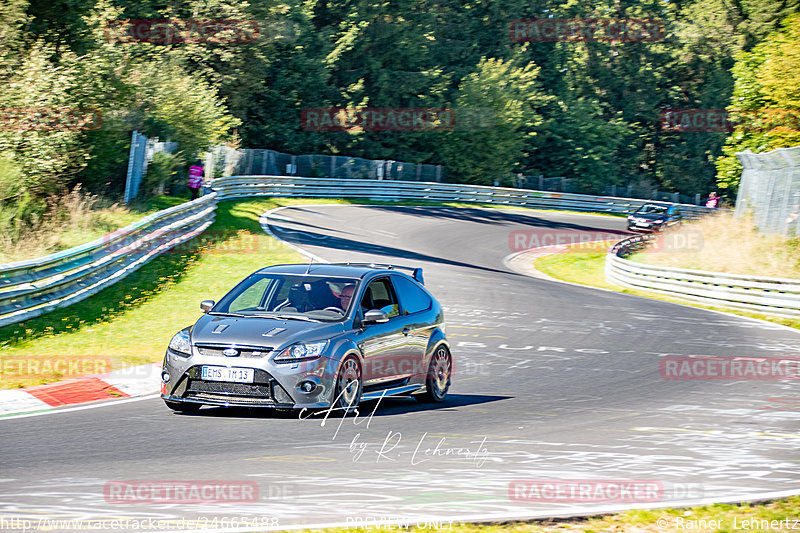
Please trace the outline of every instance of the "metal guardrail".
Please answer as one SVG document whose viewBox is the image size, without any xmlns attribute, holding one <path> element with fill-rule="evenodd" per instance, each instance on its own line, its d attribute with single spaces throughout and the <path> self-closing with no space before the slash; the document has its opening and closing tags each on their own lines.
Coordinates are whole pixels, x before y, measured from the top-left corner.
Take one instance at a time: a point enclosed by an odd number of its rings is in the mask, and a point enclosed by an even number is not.
<svg viewBox="0 0 800 533">
<path fill-rule="evenodd" d="M 211 183 L 212 189 L 218 193 L 220 200 L 255 196 L 365 198 L 373 200 L 392 201 L 410 200 L 421 201 L 476 203 L 619 214 L 629 213 L 652 200 L 598 196 L 463 184 L 366 179 L 311 178 L 288 176 L 266 176 L 234 176 L 218 178 Z M 707 208 L 689 204 L 677 204 L 686 218 L 695 218 L 710 212 Z"/>
<path fill-rule="evenodd" d="M 612 247 L 606 256 L 605 275 L 607 281 L 625 287 L 652 291 L 680 298 L 716 306 L 735 308 L 787 317 L 800 317 L 800 279 L 793 279 L 730 274 L 651 265 L 628 260 L 623 257 L 644 248 L 656 237 L 652 235 L 638 235 L 623 240 Z"/>
<path fill-rule="evenodd" d="M 87 244 L 40 258 L 0 266 L 0 327 L 26 320 L 85 299 L 128 275 L 156 256 L 200 234 L 213 222 L 218 201 L 257 196 L 363 198 L 385 201 L 413 200 L 418 201 L 457 202 L 622 214 L 628 213 L 649 202 L 645 200 L 448 183 L 363 179 L 310 178 L 290 176 L 232 176 L 215 179 L 211 185 L 214 192 L 193 201 L 160 211 L 126 227 Z M 678 204 L 687 218 L 697 217 L 708 212 L 707 208 L 686 204 Z"/>
<path fill-rule="evenodd" d="M 36 259 L 0 265 L 0 327 L 35 317 L 54 309 L 66 306 L 84 299 L 123 278 L 163 252 L 202 233 L 214 221 L 218 195 L 212 193 L 195 200 L 154 213 L 126 227 L 86 244 Z"/>
</svg>

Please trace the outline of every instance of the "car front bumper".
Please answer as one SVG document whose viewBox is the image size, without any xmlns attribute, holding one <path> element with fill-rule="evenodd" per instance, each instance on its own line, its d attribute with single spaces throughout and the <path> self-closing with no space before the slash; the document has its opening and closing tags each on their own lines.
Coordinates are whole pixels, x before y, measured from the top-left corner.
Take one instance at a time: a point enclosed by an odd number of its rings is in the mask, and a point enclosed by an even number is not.
<svg viewBox="0 0 800 533">
<path fill-rule="evenodd" d="M 335 388 L 336 362 L 326 356 L 310 361 L 277 364 L 271 361 L 272 354 L 258 358 L 249 358 L 199 355 L 196 350 L 191 357 L 183 357 L 167 349 L 163 366 L 161 386 L 161 397 L 166 401 L 178 403 L 191 403 L 224 406 L 258 407 L 288 409 L 322 408 L 330 406 Z M 253 369 L 253 381 L 248 383 L 208 380 L 202 378 L 202 366 Z M 313 383 L 314 389 L 308 392 L 301 389 L 303 383 Z M 169 381 L 164 380 L 165 375 L 169 375 Z"/>
</svg>

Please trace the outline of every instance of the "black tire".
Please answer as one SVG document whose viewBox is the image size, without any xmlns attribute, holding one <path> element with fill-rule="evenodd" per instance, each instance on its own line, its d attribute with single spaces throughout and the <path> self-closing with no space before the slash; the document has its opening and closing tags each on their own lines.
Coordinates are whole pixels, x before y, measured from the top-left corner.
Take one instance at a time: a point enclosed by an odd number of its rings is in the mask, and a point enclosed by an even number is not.
<svg viewBox="0 0 800 533">
<path fill-rule="evenodd" d="M 419 401 L 425 403 L 439 403 L 444 401 L 451 383 L 452 363 L 451 355 L 448 349 L 444 346 L 439 346 L 434 353 L 431 359 L 426 376 L 426 383 L 425 392 L 414 396 Z"/>
<path fill-rule="evenodd" d="M 339 412 L 346 414 L 353 413 L 359 405 L 363 390 L 363 384 L 361 366 L 357 358 L 351 355 L 345 358 L 337 375 L 333 401 L 333 407 Z"/>
<path fill-rule="evenodd" d="M 195 403 L 190 403 L 176 402 L 164 400 L 167 407 L 176 412 L 181 412 L 190 413 L 198 411 L 202 405 Z"/>
</svg>

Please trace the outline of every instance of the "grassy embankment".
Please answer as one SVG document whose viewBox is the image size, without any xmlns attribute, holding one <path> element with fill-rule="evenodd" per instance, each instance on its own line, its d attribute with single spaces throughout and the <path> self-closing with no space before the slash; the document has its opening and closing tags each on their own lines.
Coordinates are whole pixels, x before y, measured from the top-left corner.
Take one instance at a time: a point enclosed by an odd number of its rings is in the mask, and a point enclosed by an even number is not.
<svg viewBox="0 0 800 533">
<path fill-rule="evenodd" d="M 260 200 L 220 203 L 214 224 L 202 235 L 158 257 L 118 283 L 79 303 L 24 322 L 0 328 L 0 362 L 5 362 L 6 372 L 0 376 L 0 388 L 12 388 L 45 383 L 62 379 L 63 375 L 55 371 L 30 374 L 28 361 L 43 360 L 108 360 L 113 369 L 144 363 L 160 361 L 167 343 L 176 331 L 196 320 L 200 313 L 199 302 L 204 299 L 217 299 L 246 275 L 265 265 L 302 260 L 299 255 L 263 232 L 258 222 L 259 215 L 268 209 L 280 205 L 276 200 Z"/>
<path fill-rule="evenodd" d="M 674 241 L 700 243 L 699 247 L 669 251 L 656 251 L 659 247 L 632 255 L 629 259 L 649 264 L 713 271 L 800 279 L 800 238 L 790 239 L 759 234 L 748 221 L 735 221 L 731 215 L 722 214 L 687 223 L 675 231 L 670 238 Z M 800 329 L 800 320 L 692 303 L 653 292 L 621 288 L 606 282 L 604 273 L 605 255 L 611 243 L 589 245 L 575 245 L 568 253 L 546 256 L 534 260 L 534 268 L 556 279 L 668 301 L 682 303 L 706 309 L 714 309 L 744 316 L 762 319 Z"/>
<path fill-rule="evenodd" d="M 551 533 L 555 532 L 594 533 L 677 533 L 689 531 L 698 532 L 745 533 L 798 531 L 800 522 L 795 525 L 793 520 L 800 520 L 800 497 L 796 496 L 762 505 L 734 505 L 718 504 L 686 509 L 673 509 L 630 511 L 608 516 L 593 517 L 583 520 L 571 519 L 513 523 L 496 525 L 460 525 L 444 523 L 440 529 L 417 527 L 411 527 L 409 531 L 420 533 L 428 531 L 451 531 L 455 533 Z M 371 530 L 351 528 L 324 530 L 328 533 L 362 532 Z M 389 531 L 388 527 L 373 526 L 372 531 Z"/>
<path fill-rule="evenodd" d="M 176 197 L 160 197 L 130 206 L 123 206 L 106 202 L 93 195 L 84 194 L 78 188 L 59 200 L 35 227 L 27 228 L 18 239 L 12 239 L 9 234 L 0 231 L 0 264 L 37 258 L 95 240 L 108 233 L 131 224 L 152 213 L 184 202 L 187 199 Z"/>
</svg>

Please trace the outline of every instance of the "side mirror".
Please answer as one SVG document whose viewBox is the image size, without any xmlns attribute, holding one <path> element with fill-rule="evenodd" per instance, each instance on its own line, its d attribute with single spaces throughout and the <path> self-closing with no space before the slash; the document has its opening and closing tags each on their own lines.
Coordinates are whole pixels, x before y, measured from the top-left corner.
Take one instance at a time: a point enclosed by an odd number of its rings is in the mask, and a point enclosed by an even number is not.
<svg viewBox="0 0 800 533">
<path fill-rule="evenodd" d="M 388 322 L 388 317 L 386 313 L 381 310 L 377 309 L 373 309 L 366 312 L 364 316 L 363 323 L 365 325 L 371 324 L 384 323 Z"/>
<path fill-rule="evenodd" d="M 213 300 L 205 300 L 200 303 L 200 307 L 203 312 L 203 313 L 207 313 L 211 310 L 215 303 Z"/>
</svg>

